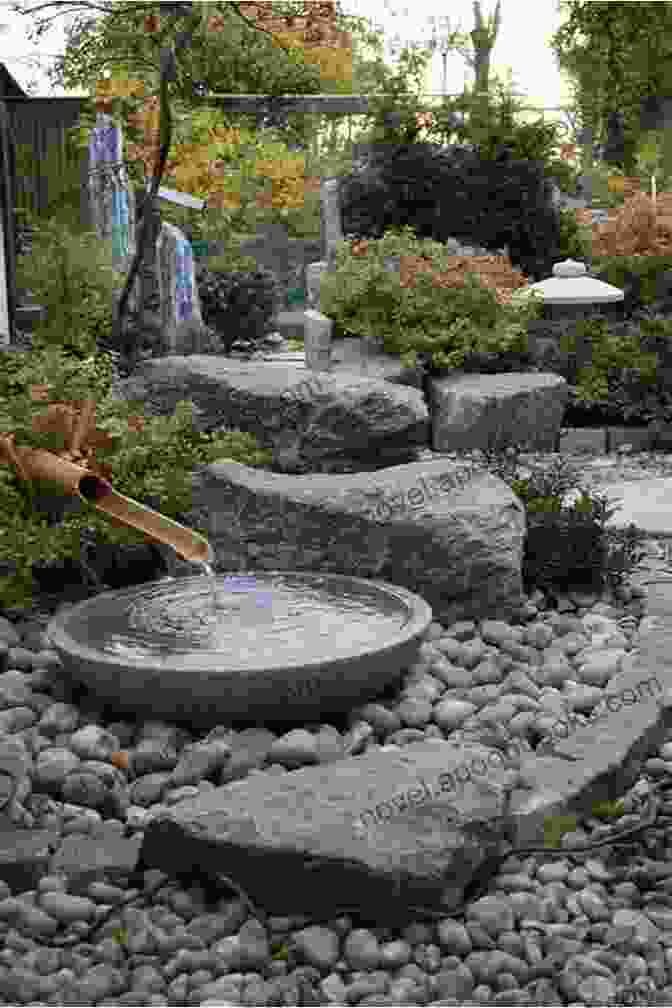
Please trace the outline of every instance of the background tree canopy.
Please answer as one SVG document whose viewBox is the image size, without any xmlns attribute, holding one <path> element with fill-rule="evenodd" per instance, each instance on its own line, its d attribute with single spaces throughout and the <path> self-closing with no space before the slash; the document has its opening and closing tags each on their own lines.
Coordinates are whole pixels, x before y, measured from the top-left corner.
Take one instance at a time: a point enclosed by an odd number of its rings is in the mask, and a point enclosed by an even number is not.
<svg viewBox="0 0 672 1008">
<path fill-rule="evenodd" d="M 390 72 L 382 59 L 383 43 L 377 34 L 372 32 L 365 19 L 344 14 L 339 3 L 325 5 L 301 1 L 263 4 L 275 13 L 302 18 L 312 8 L 332 6 L 338 29 L 351 33 L 353 42 L 353 80 L 322 80 L 318 67 L 306 60 L 300 48 L 287 46 L 276 32 L 270 33 L 244 13 L 249 4 L 228 2 L 194 3 L 192 15 L 167 12 L 168 3 L 136 3 L 111 0 L 103 4 L 16 4 L 15 9 L 33 17 L 32 36 L 41 37 L 55 17 L 71 12 L 77 15 L 67 34 L 66 49 L 49 72 L 52 82 L 60 87 L 92 89 L 104 70 L 137 78 L 139 72 L 156 73 L 159 49 L 172 41 L 179 30 L 193 31 L 191 45 L 180 56 L 179 76 L 172 89 L 174 98 L 191 99 L 197 86 L 205 92 L 267 94 L 368 93 L 369 85 L 380 86 L 380 77 Z M 159 31 L 149 34 L 143 29 L 147 14 L 161 15 Z M 50 7 L 61 8 L 49 18 L 45 10 Z M 216 32 L 207 27 L 214 19 L 219 23 Z"/>
<path fill-rule="evenodd" d="M 640 137 L 640 102 L 649 95 L 672 96 L 672 4 L 667 2 L 614 3 L 598 0 L 561 0 L 560 9 L 568 13 L 568 19 L 551 38 L 550 44 L 556 53 L 560 67 L 573 78 L 576 100 L 583 126 L 593 126 L 595 137 L 611 144 L 611 162 L 622 167 L 626 175 L 634 174 L 637 147 Z M 620 127 L 614 113 L 621 113 Z"/>
</svg>

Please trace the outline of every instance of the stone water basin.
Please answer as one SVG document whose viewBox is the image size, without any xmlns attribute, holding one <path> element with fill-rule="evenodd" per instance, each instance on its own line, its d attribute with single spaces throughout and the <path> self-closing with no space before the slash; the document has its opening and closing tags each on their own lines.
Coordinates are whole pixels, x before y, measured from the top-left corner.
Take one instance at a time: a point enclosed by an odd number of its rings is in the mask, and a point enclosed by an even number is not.
<svg viewBox="0 0 672 1008">
<path fill-rule="evenodd" d="M 376 697 L 416 660 L 419 646 L 432 619 L 432 608 L 413 592 L 384 582 L 339 575 L 261 571 L 253 574 L 186 578 L 101 594 L 55 615 L 46 630 L 71 682 L 84 685 L 97 700 L 117 712 L 203 726 L 232 723 L 302 723 L 345 712 Z M 216 589 L 216 609 L 212 607 L 212 583 Z"/>
</svg>

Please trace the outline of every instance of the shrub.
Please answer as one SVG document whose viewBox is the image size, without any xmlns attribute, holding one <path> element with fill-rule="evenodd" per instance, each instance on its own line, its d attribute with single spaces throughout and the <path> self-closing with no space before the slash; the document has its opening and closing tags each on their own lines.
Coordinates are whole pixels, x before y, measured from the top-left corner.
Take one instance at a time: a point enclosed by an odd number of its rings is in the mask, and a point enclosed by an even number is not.
<svg viewBox="0 0 672 1008">
<path fill-rule="evenodd" d="M 469 351 L 496 354 L 527 352 L 526 322 L 541 309 L 531 299 L 527 304 L 516 306 L 500 303 L 495 293 L 469 274 L 463 287 L 442 287 L 432 273 L 417 272 L 410 283 L 404 284 L 399 272 L 387 268 L 388 261 L 405 257 L 423 259 L 436 271 L 450 267 L 451 254 L 447 247 L 434 241 L 417 239 L 409 227 L 389 232 L 378 241 L 343 242 L 338 251 L 336 269 L 323 277 L 320 290 L 321 309 L 344 331 L 359 336 L 367 336 L 382 343 L 386 352 L 400 355 L 403 364 L 413 367 L 423 358 L 436 369 L 461 367 Z"/>
<path fill-rule="evenodd" d="M 589 258 L 592 250 L 592 230 L 588 227 L 579 225 L 575 213 L 567 209 L 559 209 L 559 235 L 556 252 L 554 257 L 558 262 L 569 258 L 579 261 Z"/>
<path fill-rule="evenodd" d="M 54 220 L 40 224 L 40 230 L 33 235 L 30 252 L 19 259 L 17 266 L 17 284 L 33 291 L 36 302 L 46 307 L 45 320 L 36 326 L 36 335 L 46 343 L 70 351 L 88 354 L 94 346 L 108 344 L 112 333 L 113 311 L 113 292 L 123 287 L 123 276 L 113 268 L 111 246 L 92 233 L 75 234 L 65 229 L 61 222 Z"/>
<path fill-rule="evenodd" d="M 498 161 L 483 160 L 473 151 L 456 148 L 442 149 L 435 145 L 420 143 L 390 148 L 374 155 L 362 170 L 356 170 L 341 181 L 341 202 L 344 231 L 378 239 L 390 228 L 408 226 L 413 228 L 419 237 L 444 242 L 451 236 L 494 249 L 508 245 L 513 264 L 535 280 L 545 279 L 552 269 L 552 254 L 557 245 L 559 235 L 557 214 L 552 205 L 550 183 L 539 166 L 526 161 L 512 161 L 506 151 Z"/>
<path fill-rule="evenodd" d="M 193 423 L 193 403 L 179 402 L 173 416 L 145 419 L 142 415 L 142 403 L 119 402 L 108 396 L 115 374 L 110 354 L 96 353 L 83 360 L 70 357 L 57 347 L 42 347 L 25 353 L 6 354 L 0 378 L 0 436 L 14 433 L 16 444 L 61 451 L 66 447 L 62 433 L 36 433 L 32 421 L 52 403 L 76 402 L 93 396 L 97 405 L 97 429 L 109 435 L 110 443 L 99 446 L 85 464 L 101 466 L 100 473 L 110 480 L 117 491 L 179 521 L 190 506 L 192 469 L 226 456 L 253 466 L 270 464 L 271 454 L 260 449 L 253 437 L 236 431 L 213 434 L 198 433 Z M 0 608 L 30 606 L 35 588 L 35 571 L 42 565 L 71 560 L 85 569 L 87 552 L 96 544 L 139 544 L 147 541 L 141 533 L 115 525 L 83 501 L 79 513 L 65 514 L 62 506 L 53 513 L 42 505 L 42 494 L 63 499 L 61 490 L 50 483 L 24 484 L 10 465 L 0 465 L 0 552 L 4 566 L 0 580 Z M 32 401 L 28 390 L 34 385 L 48 387 L 48 400 Z"/>
<path fill-rule="evenodd" d="M 649 322 L 649 329 L 643 331 L 649 342 L 642 338 L 642 328 L 627 323 L 610 327 L 605 319 L 582 320 L 579 326 L 592 342 L 592 367 L 579 370 L 577 378 L 576 400 L 587 404 L 598 403 L 612 409 L 625 420 L 640 419 L 647 421 L 653 419 L 666 419 L 672 415 L 670 408 L 669 371 L 659 370 L 659 355 L 662 341 L 665 346 L 669 345 L 669 327 L 664 323 Z"/>
<path fill-rule="evenodd" d="M 533 122 L 516 121 L 525 105 L 513 95 L 512 87 L 493 77 L 488 94 L 481 94 L 467 88 L 463 94 L 455 98 L 445 98 L 435 117 L 438 132 L 449 142 L 455 135 L 458 143 L 472 143 L 483 159 L 496 160 L 503 152 L 508 152 L 512 158 L 524 160 L 543 165 L 546 176 L 553 179 L 567 193 L 575 193 L 578 180 L 578 171 L 555 155 L 559 145 L 558 124 L 545 122 L 542 116 Z"/>
<path fill-rule="evenodd" d="M 607 584 L 614 587 L 622 583 L 643 555 L 640 545 L 647 535 L 632 526 L 625 530 L 606 530 L 605 524 L 618 508 L 609 508 L 607 499 L 597 493 L 594 497 L 582 483 L 577 468 L 561 457 L 544 463 L 520 464 L 521 449 L 517 444 L 506 447 L 496 446 L 483 453 L 488 469 L 505 481 L 526 507 L 527 532 L 523 563 L 523 579 L 526 591 L 536 588 L 563 590 L 573 587 L 588 586 L 601 589 Z M 570 506 L 563 503 L 565 496 L 575 490 L 580 491 L 577 498 Z"/>
<path fill-rule="evenodd" d="M 654 304 L 659 294 L 659 279 L 662 273 L 672 268 L 672 256 L 643 256 L 620 256 L 599 258 L 594 262 L 592 273 L 599 279 L 624 290 L 626 313 L 632 315 Z"/>
<path fill-rule="evenodd" d="M 214 272 L 204 266 L 197 266 L 196 275 L 204 322 L 213 329 L 220 340 L 223 352 L 229 354 L 236 340 L 244 340 L 254 343 L 260 340 L 272 330 L 272 321 L 278 297 L 278 287 L 271 273 L 264 270 L 248 273 L 236 272 L 230 273 Z"/>
</svg>

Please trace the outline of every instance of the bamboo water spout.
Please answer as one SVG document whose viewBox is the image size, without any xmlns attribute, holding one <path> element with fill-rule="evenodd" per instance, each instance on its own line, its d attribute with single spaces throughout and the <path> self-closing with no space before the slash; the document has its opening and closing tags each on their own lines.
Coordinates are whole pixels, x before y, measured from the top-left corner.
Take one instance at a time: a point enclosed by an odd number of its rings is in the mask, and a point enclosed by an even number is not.
<svg viewBox="0 0 672 1008">
<path fill-rule="evenodd" d="M 0 463 L 13 465 L 23 481 L 47 480 L 58 485 L 66 495 L 79 497 L 115 522 L 140 531 L 151 539 L 170 546 L 180 556 L 189 562 L 213 565 L 214 553 L 207 539 L 190 529 L 139 503 L 116 492 L 110 482 L 92 469 L 77 463 L 66 457 L 48 451 L 15 445 L 13 435 L 0 437 Z M 96 431 L 93 419 L 96 404 L 89 400 L 70 432 L 68 454 L 82 455 L 81 446 L 86 439 L 87 432 Z M 58 403 L 53 409 L 57 416 L 52 415 L 34 420 L 34 429 L 45 429 L 45 422 L 66 427 L 63 417 L 71 421 L 73 410 Z"/>
</svg>

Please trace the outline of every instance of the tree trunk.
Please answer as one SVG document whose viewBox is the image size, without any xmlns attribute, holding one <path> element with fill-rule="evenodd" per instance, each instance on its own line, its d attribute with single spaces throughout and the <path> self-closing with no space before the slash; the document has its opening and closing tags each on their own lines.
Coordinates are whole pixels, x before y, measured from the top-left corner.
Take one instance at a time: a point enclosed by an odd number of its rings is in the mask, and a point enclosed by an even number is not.
<svg viewBox="0 0 672 1008">
<path fill-rule="evenodd" d="M 488 93 L 489 85 L 489 80 L 491 56 L 500 26 L 500 12 L 501 0 L 498 0 L 493 18 L 484 20 L 481 13 L 479 0 L 474 0 L 475 27 L 470 34 L 474 48 L 475 91 Z"/>
</svg>

